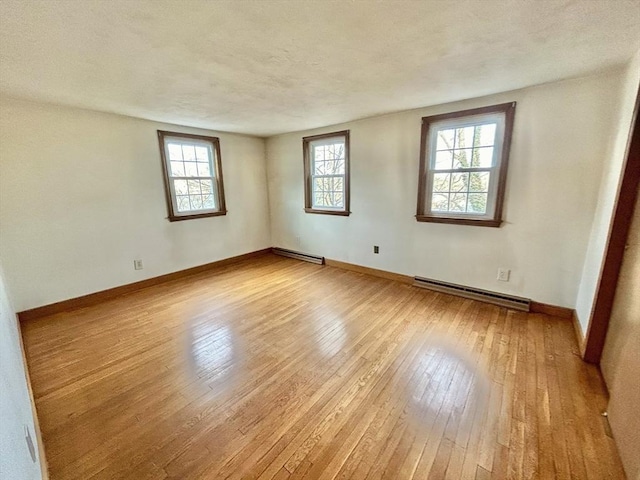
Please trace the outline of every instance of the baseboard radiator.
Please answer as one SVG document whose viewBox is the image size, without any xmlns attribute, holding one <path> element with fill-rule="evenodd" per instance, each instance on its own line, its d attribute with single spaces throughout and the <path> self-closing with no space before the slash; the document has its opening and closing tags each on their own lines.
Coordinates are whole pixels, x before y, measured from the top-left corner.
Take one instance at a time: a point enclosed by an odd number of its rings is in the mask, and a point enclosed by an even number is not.
<svg viewBox="0 0 640 480">
<path fill-rule="evenodd" d="M 285 249 L 276 247 L 272 247 L 272 252 L 277 255 L 296 259 L 320 265 L 324 264 L 324 257 L 303 253 Z"/>
<path fill-rule="evenodd" d="M 413 286 L 445 293 L 494 304 L 505 307 L 526 312 L 530 311 L 530 306 L 531 300 L 523 298 L 495 292 L 440 281 L 436 280 L 419 277 L 414 277 Z"/>
</svg>

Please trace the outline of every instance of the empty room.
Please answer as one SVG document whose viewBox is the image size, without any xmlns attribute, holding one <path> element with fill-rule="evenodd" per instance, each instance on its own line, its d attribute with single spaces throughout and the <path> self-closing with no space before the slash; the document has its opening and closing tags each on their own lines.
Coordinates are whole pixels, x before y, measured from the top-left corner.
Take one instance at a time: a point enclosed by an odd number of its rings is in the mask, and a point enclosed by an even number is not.
<svg viewBox="0 0 640 480">
<path fill-rule="evenodd" d="M 640 0 L 0 0 L 0 480 L 324 479 L 549 480 L 640 479 L 640 120 Z"/>
</svg>

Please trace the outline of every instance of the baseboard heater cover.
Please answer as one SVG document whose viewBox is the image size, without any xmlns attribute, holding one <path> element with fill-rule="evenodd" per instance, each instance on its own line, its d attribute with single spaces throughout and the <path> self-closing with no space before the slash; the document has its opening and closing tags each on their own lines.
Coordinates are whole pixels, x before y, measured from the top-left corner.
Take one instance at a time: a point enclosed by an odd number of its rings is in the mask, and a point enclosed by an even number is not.
<svg viewBox="0 0 640 480">
<path fill-rule="evenodd" d="M 419 277 L 414 277 L 413 287 L 414 286 L 459 296 L 475 300 L 482 301 L 517 310 L 529 312 L 531 300 L 529 299 L 509 295 L 450 283 L 436 280 Z"/>
<path fill-rule="evenodd" d="M 324 257 L 294 251 L 276 247 L 272 247 L 272 252 L 277 255 L 296 259 L 320 265 L 324 264 Z"/>
</svg>

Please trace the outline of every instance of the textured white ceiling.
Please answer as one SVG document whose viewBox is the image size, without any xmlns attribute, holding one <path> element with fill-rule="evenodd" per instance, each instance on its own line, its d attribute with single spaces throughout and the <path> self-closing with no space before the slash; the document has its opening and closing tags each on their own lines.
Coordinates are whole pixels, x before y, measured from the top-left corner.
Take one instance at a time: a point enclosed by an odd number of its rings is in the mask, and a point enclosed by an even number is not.
<svg viewBox="0 0 640 480">
<path fill-rule="evenodd" d="M 167 122 L 264 136 L 337 123 L 377 114 L 464 99 L 580 75 L 624 63 L 640 48 L 640 0 L 480 0 L 432 1 L 303 0 L 291 1 L 101 0 L 0 0 L 0 92 L 8 95 L 111 112 Z"/>
</svg>

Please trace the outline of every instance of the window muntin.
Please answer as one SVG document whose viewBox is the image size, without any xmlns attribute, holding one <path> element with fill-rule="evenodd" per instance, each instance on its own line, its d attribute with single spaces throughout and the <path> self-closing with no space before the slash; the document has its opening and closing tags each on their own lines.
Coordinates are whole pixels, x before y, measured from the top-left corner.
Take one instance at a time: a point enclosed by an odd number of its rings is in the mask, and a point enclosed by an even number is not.
<svg viewBox="0 0 640 480">
<path fill-rule="evenodd" d="M 349 189 L 349 156 L 348 131 L 303 138 L 306 183 L 305 188 L 305 210 L 310 213 L 323 213 L 343 215 L 348 215 Z"/>
<path fill-rule="evenodd" d="M 447 223 L 460 223 L 499 226 L 509 144 L 515 104 L 505 104 L 492 107 L 423 118 L 423 142 L 421 159 L 419 200 L 417 216 L 418 221 L 431 221 Z"/>
<path fill-rule="evenodd" d="M 219 138 L 158 131 L 159 135 L 165 178 L 165 185 L 169 210 L 169 220 L 177 220 L 226 214 L 222 180 Z"/>
</svg>

